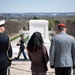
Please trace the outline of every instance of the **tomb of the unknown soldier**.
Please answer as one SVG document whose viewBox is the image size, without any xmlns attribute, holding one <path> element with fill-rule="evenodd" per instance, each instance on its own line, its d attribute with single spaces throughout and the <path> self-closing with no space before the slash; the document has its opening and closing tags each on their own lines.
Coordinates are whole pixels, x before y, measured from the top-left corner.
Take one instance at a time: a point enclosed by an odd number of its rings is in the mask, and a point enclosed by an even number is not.
<svg viewBox="0 0 75 75">
<path fill-rule="evenodd" d="M 48 51 L 49 51 L 50 45 L 50 43 L 48 31 L 48 21 L 46 20 L 30 20 L 29 23 L 29 37 L 31 37 L 31 35 L 35 32 L 40 32 L 42 35 L 44 42 L 45 46 L 46 46 Z"/>
</svg>

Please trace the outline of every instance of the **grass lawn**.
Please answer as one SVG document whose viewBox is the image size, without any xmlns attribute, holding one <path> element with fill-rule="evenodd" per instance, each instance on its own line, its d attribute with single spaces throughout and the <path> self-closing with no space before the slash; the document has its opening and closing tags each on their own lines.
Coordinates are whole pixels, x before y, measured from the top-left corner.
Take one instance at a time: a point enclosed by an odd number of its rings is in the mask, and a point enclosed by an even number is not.
<svg viewBox="0 0 75 75">
<path fill-rule="evenodd" d="M 13 37 L 15 38 L 10 39 L 10 43 L 11 42 L 15 40 L 21 36 L 19 35 L 17 36 Z M 25 39 L 24 37 L 25 42 L 28 42 L 26 41 L 30 38 L 29 37 L 28 35 Z"/>
</svg>

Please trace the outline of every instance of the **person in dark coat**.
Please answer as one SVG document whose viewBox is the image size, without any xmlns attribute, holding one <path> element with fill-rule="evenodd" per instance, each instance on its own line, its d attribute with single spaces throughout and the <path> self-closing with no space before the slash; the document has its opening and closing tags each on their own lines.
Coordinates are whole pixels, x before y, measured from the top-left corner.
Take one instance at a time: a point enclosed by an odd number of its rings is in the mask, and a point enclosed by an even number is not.
<svg viewBox="0 0 75 75">
<path fill-rule="evenodd" d="M 74 69 L 75 65 L 75 38 L 72 36 L 66 33 L 66 31 L 67 29 L 65 24 L 60 23 L 59 25 L 58 23 L 58 31 L 59 33 L 53 37 L 52 37 L 50 49 L 50 64 L 51 68 L 54 68 L 55 70 L 55 75 L 71 75 L 71 67 L 73 67 Z"/>
<path fill-rule="evenodd" d="M 24 37 L 22 33 L 20 36 L 20 38 L 21 38 L 17 44 L 17 46 L 20 46 L 18 56 L 14 58 L 16 59 L 20 59 L 19 58 L 22 52 L 25 59 L 26 60 L 27 59 L 26 55 L 24 51 L 25 48 L 24 43 Z"/>
<path fill-rule="evenodd" d="M 49 60 L 46 47 L 42 44 L 44 43 L 42 37 L 42 36 L 40 32 L 34 32 L 29 41 L 28 42 L 27 47 L 28 55 L 31 61 L 31 65 L 32 75 L 46 75 L 46 71 L 48 70 L 47 65 L 48 60 Z"/>
<path fill-rule="evenodd" d="M 1 20 L 3 21 L 0 21 L 0 75 L 7 75 L 7 70 L 8 66 L 11 66 L 12 58 L 12 49 L 11 45 L 9 41 L 9 37 L 6 35 L 2 33 L 5 31 L 5 20 Z"/>
</svg>

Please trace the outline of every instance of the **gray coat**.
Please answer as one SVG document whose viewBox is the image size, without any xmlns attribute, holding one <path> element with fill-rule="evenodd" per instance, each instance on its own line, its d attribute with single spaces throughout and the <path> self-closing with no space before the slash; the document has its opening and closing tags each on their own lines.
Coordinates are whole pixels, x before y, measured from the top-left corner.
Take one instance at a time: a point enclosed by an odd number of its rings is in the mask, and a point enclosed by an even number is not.
<svg viewBox="0 0 75 75">
<path fill-rule="evenodd" d="M 74 65 L 75 65 L 75 42 L 74 37 L 71 36 L 64 32 L 62 32 L 52 38 L 50 50 L 50 66 L 61 67 L 70 67 Z"/>
</svg>

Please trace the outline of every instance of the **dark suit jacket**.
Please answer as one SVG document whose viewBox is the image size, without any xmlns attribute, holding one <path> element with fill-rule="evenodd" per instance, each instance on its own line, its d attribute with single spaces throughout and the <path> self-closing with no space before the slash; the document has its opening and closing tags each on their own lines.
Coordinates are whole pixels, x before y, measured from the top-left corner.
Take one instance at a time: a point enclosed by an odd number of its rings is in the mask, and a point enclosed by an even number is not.
<svg viewBox="0 0 75 75">
<path fill-rule="evenodd" d="M 37 51 L 39 52 L 32 53 L 28 52 L 29 57 L 31 61 L 31 70 L 34 72 L 39 72 L 37 73 L 42 72 L 46 72 L 48 70 L 47 67 L 47 63 L 49 59 L 48 57 L 47 50 L 45 46 L 43 46 L 42 50 Z"/>
<path fill-rule="evenodd" d="M 0 69 L 3 68 L 7 68 L 8 66 L 8 59 L 12 57 L 12 50 L 11 46 L 9 42 L 9 37 L 6 35 L 2 33 L 0 33 Z M 7 54 L 8 51 L 8 56 Z"/>
</svg>

